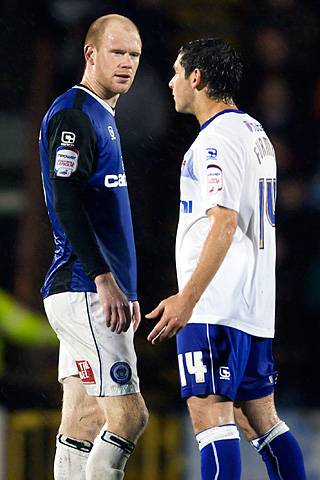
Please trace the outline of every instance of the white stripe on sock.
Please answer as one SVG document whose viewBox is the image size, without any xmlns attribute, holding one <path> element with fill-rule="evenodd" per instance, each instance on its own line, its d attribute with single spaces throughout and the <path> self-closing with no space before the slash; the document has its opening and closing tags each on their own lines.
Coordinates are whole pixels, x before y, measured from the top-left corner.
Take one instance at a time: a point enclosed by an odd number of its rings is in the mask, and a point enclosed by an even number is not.
<svg viewBox="0 0 320 480">
<path fill-rule="evenodd" d="M 283 478 L 281 474 L 278 460 L 271 447 L 269 443 L 268 447 L 272 456 L 275 460 L 278 474 L 279 474 L 279 480 L 283 480 Z"/>
</svg>

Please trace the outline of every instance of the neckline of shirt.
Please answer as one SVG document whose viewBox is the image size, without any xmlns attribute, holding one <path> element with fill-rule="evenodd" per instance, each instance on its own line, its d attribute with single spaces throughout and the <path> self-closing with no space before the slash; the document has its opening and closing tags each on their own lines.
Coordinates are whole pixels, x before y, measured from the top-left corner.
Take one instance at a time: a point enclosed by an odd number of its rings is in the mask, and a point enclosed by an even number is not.
<svg viewBox="0 0 320 480">
<path fill-rule="evenodd" d="M 245 114 L 245 112 L 241 110 L 237 109 L 226 109 L 219 112 L 211 117 L 200 126 L 200 131 L 201 131 L 205 128 L 214 120 L 219 116 L 224 114 L 226 113 L 230 113 Z"/>
<path fill-rule="evenodd" d="M 115 110 L 109 105 L 104 101 L 89 88 L 84 85 L 80 84 L 73 86 L 73 88 L 74 88 L 82 90 L 89 94 L 94 98 L 110 113 L 114 116 L 115 116 Z"/>
</svg>

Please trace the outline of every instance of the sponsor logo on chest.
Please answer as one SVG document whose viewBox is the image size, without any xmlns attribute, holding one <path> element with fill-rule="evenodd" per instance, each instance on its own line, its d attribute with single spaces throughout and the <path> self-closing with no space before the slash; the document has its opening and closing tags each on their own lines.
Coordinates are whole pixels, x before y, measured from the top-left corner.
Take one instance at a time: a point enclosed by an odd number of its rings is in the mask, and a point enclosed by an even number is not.
<svg viewBox="0 0 320 480">
<path fill-rule="evenodd" d="M 119 173 L 121 174 L 111 174 L 105 175 L 105 178 L 104 183 L 107 188 L 126 187 L 127 187 L 126 175 L 123 173 Z"/>
<path fill-rule="evenodd" d="M 183 213 L 192 213 L 193 209 L 193 201 L 191 200 L 180 200 L 180 212 Z"/>
</svg>

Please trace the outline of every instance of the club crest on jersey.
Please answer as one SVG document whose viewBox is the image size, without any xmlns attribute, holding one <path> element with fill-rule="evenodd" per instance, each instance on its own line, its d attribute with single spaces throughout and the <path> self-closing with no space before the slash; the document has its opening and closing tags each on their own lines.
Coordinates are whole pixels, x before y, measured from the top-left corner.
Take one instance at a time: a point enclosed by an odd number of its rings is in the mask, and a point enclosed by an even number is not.
<svg viewBox="0 0 320 480">
<path fill-rule="evenodd" d="M 222 190 L 223 184 L 223 176 L 222 169 L 217 165 L 213 164 L 209 164 L 208 166 L 207 164 L 207 173 L 208 189 L 208 193 L 213 194 L 215 194 Z"/>
<path fill-rule="evenodd" d="M 211 160 L 215 159 L 217 156 L 217 149 L 213 148 L 206 148 L 206 159 L 210 161 Z"/>
<path fill-rule="evenodd" d="M 62 131 L 61 138 L 61 144 L 67 146 L 73 146 L 75 143 L 76 136 L 74 132 L 66 131 Z"/>
<path fill-rule="evenodd" d="M 111 140 L 116 140 L 116 136 L 112 126 L 110 124 L 108 127 L 108 130 Z"/>
<path fill-rule="evenodd" d="M 77 360 L 76 363 L 78 369 L 80 380 L 85 384 L 94 384 L 96 383 L 93 371 L 90 364 L 87 360 Z"/>
<path fill-rule="evenodd" d="M 72 173 L 76 171 L 78 164 L 79 155 L 79 151 L 71 147 L 59 146 L 56 151 L 54 171 L 57 177 L 70 177 Z"/>
</svg>

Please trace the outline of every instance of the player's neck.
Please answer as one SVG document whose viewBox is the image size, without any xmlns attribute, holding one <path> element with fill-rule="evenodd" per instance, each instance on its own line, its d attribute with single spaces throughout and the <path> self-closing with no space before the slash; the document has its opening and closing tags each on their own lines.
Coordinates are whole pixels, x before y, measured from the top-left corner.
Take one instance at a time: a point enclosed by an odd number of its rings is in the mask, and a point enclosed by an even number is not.
<svg viewBox="0 0 320 480">
<path fill-rule="evenodd" d="M 210 99 L 206 100 L 198 104 L 195 109 L 194 113 L 200 125 L 204 123 L 209 119 L 215 115 L 227 109 L 237 109 L 237 107 L 233 101 L 227 102 L 215 102 Z"/>
<path fill-rule="evenodd" d="M 113 108 L 115 108 L 118 99 L 120 95 L 106 90 L 100 84 L 95 81 L 90 79 L 88 76 L 84 75 L 81 81 L 81 85 L 83 85 L 93 92 L 96 95 Z"/>
</svg>

